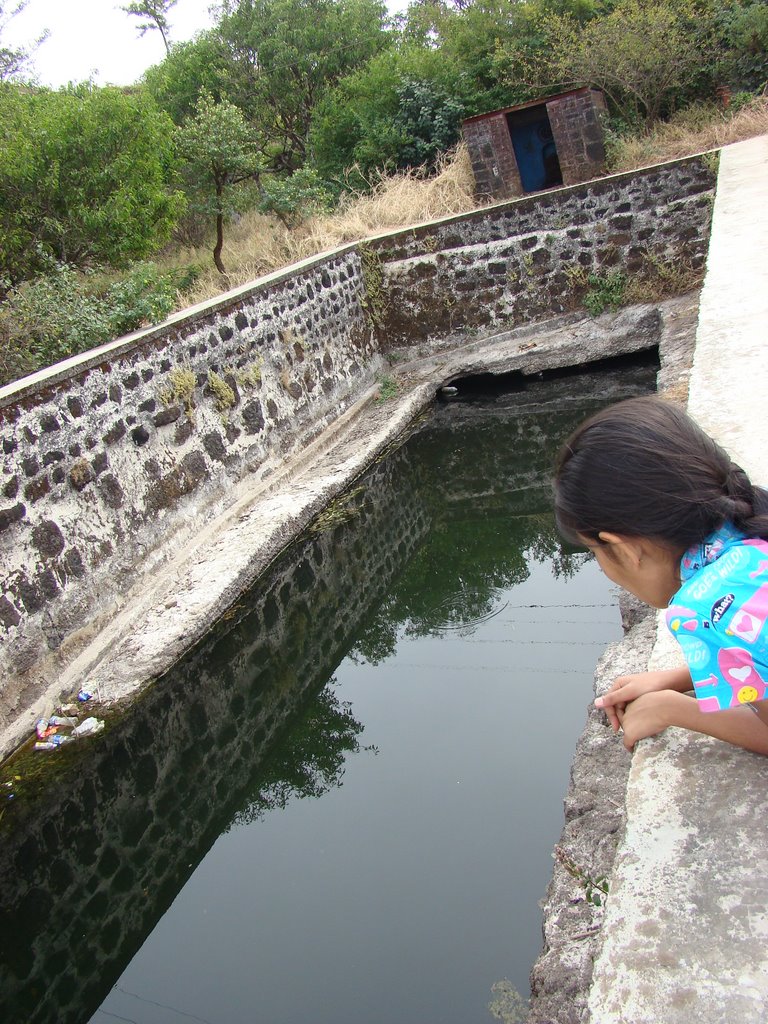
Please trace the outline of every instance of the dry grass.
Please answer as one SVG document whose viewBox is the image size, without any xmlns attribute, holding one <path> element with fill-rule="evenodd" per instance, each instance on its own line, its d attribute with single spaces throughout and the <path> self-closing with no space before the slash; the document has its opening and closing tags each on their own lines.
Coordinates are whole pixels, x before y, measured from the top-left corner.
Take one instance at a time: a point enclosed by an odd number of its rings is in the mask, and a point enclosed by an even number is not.
<svg viewBox="0 0 768 1024">
<path fill-rule="evenodd" d="M 645 134 L 617 142 L 611 169 L 616 172 L 626 171 L 715 149 L 753 137 L 768 133 L 768 97 L 760 96 L 734 114 L 713 105 L 697 105 L 686 109 L 668 122 L 661 123 Z"/>
<path fill-rule="evenodd" d="M 378 233 L 405 227 L 477 208 L 478 204 L 473 192 L 474 182 L 468 154 L 464 145 L 445 156 L 432 177 L 425 177 L 414 171 L 404 171 L 381 179 L 369 194 L 348 194 L 334 213 L 310 218 L 292 231 L 284 228 L 277 219 L 250 211 L 228 229 L 223 255 L 230 286 L 234 287 L 299 260 Z M 217 295 L 222 289 L 221 278 L 212 266 L 197 281 L 194 289 L 181 297 L 186 306 Z M 210 252 L 199 250 L 186 253 L 189 262 L 210 263 Z"/>
<path fill-rule="evenodd" d="M 381 179 L 369 194 L 348 194 L 334 213 L 311 218 L 293 230 L 286 229 L 276 218 L 253 212 L 246 213 L 238 222 L 228 227 L 223 257 L 228 273 L 228 286 L 213 267 L 209 250 L 196 250 L 174 255 L 174 262 L 194 262 L 206 268 L 192 290 L 179 296 L 180 309 L 220 294 L 222 287 L 234 287 L 299 260 L 378 233 L 409 226 L 477 208 L 471 165 L 466 148 L 462 145 L 442 159 L 436 174 L 428 178 L 410 170 Z M 768 132 L 768 97 L 759 97 L 733 115 L 717 107 L 701 105 L 688 108 L 668 123 L 660 124 L 647 133 L 615 143 L 611 172 L 625 171 L 713 149 Z"/>
</svg>

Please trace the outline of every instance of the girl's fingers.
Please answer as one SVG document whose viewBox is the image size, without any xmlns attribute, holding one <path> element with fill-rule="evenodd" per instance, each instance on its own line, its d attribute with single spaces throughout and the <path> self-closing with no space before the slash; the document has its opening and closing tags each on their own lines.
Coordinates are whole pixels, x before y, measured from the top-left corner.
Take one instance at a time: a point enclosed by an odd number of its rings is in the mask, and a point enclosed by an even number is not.
<svg viewBox="0 0 768 1024">
<path fill-rule="evenodd" d="M 617 733 L 620 727 L 620 721 L 618 715 L 618 709 L 613 706 L 608 706 L 605 710 L 606 715 L 613 731 Z"/>
</svg>

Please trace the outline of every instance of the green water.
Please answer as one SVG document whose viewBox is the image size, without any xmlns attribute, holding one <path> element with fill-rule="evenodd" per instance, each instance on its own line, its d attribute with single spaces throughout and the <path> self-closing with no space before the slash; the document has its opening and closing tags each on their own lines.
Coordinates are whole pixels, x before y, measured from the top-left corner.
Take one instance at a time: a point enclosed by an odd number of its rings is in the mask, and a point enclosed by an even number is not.
<svg viewBox="0 0 768 1024">
<path fill-rule="evenodd" d="M 615 594 L 586 555 L 562 548 L 550 518 L 549 474 L 557 444 L 588 411 L 615 398 L 652 389 L 654 367 L 624 368 L 532 384 L 522 391 L 479 395 L 434 407 L 403 446 L 374 467 L 272 570 L 132 713 L 87 747 L 58 751 L 54 780 L 36 779 L 38 762 L 19 762 L 2 822 L 0 960 L 0 1012 L 3 1022 L 206 1022 L 212 1024 L 490 1023 L 491 984 L 507 976 L 521 992 L 540 945 L 540 900 L 549 878 L 573 748 L 583 725 L 594 666 L 606 643 L 621 634 Z"/>
</svg>

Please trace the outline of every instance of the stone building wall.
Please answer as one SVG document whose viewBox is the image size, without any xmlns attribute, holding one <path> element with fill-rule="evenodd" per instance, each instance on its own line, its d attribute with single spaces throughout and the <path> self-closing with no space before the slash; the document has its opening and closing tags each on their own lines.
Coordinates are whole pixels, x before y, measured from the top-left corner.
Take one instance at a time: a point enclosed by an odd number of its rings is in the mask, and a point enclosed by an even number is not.
<svg viewBox="0 0 768 1024">
<path fill-rule="evenodd" d="M 604 169 L 606 157 L 600 116 L 607 114 L 607 107 L 603 94 L 597 89 L 580 89 L 545 103 L 556 146 L 564 185 L 581 183 L 599 175 Z"/>
<path fill-rule="evenodd" d="M 140 592 L 144 579 L 232 504 L 241 487 L 268 483 L 286 458 L 301 451 L 373 383 L 389 349 L 426 343 L 461 344 L 480 331 L 495 332 L 574 308 L 583 275 L 619 267 L 630 273 L 650 257 L 702 263 L 706 249 L 714 178 L 705 160 L 694 158 L 540 195 L 378 237 L 304 263 L 184 313 L 161 326 L 121 340 L 0 390 L 0 554 L 3 570 L 0 597 L 0 728 L 18 719 L 95 633 Z"/>
<path fill-rule="evenodd" d="M 505 111 L 499 111 L 482 117 L 465 121 L 462 126 L 462 134 L 470 155 L 477 195 L 481 199 L 495 198 L 499 200 L 523 195 L 523 191 Z"/>
</svg>

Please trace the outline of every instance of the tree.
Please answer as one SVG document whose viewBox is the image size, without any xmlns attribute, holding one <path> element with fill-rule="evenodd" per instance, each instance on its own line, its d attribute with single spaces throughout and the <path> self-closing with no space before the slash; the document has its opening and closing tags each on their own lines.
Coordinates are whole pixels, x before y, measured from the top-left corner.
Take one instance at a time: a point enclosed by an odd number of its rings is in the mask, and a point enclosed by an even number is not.
<svg viewBox="0 0 768 1024">
<path fill-rule="evenodd" d="M 723 30 L 722 34 L 728 51 L 724 61 L 724 70 L 731 83 L 739 87 L 757 90 L 765 87 L 768 82 L 768 5 L 759 1 L 745 4 L 731 2 L 726 5 L 726 10 L 722 12 Z"/>
<path fill-rule="evenodd" d="M 712 45 L 699 21 L 697 9 L 690 0 L 683 0 L 673 5 L 659 2 L 643 3 L 638 0 L 620 0 L 608 14 L 580 24 L 574 16 L 555 14 L 545 16 L 540 25 L 545 42 L 527 62 L 529 78 L 539 89 L 591 85 L 602 89 L 625 120 L 632 122 L 641 117 L 652 123 L 674 106 L 676 96 L 688 89 Z M 506 57 L 502 49 L 498 57 L 503 61 Z"/>
<path fill-rule="evenodd" d="M 214 264 L 223 276 L 226 272 L 222 259 L 224 221 L 227 215 L 235 210 L 237 197 L 235 186 L 249 179 L 257 178 L 262 167 L 259 152 L 259 140 L 239 109 L 225 98 L 217 102 L 208 92 L 203 92 L 196 106 L 194 115 L 188 118 L 175 134 L 178 150 L 185 162 L 184 173 L 199 210 L 214 215 L 216 226 L 216 241 L 213 253 Z"/>
<path fill-rule="evenodd" d="M 230 78 L 224 89 L 226 94 L 263 133 L 266 161 L 271 168 L 290 172 L 303 165 L 307 156 L 307 144 L 312 116 L 319 101 L 337 82 L 390 44 L 395 37 L 386 30 L 386 8 L 382 0 L 224 0 L 224 14 L 218 29 L 229 54 Z"/>
<path fill-rule="evenodd" d="M 443 60 L 440 52 L 412 44 L 383 51 L 365 66 L 346 78 L 319 104 L 314 116 L 311 137 L 312 159 L 324 177 L 343 179 L 347 170 L 355 164 L 365 179 L 369 171 L 411 166 L 434 159 L 438 151 L 455 141 L 464 108 L 452 78 L 453 68 Z"/>
<path fill-rule="evenodd" d="M 186 118 L 194 114 L 198 100 L 203 92 L 207 92 L 217 100 L 224 98 L 231 78 L 231 56 L 218 33 L 214 29 L 200 34 L 193 40 L 174 44 L 170 52 L 162 62 L 149 68 L 145 73 L 143 81 L 144 85 L 159 107 L 167 113 L 177 125 L 182 124 Z"/>
<path fill-rule="evenodd" d="M 43 43 L 48 36 L 47 30 L 28 47 L 9 47 L 0 42 L 0 81 L 7 81 L 17 77 L 27 70 L 34 51 Z M 4 33 L 10 21 L 19 14 L 27 7 L 29 0 L 19 0 L 9 9 L 4 0 L 0 0 L 0 39 Z"/>
<path fill-rule="evenodd" d="M 128 5 L 120 8 L 126 13 L 141 19 L 145 19 L 146 23 L 140 25 L 137 29 L 139 36 L 143 37 L 147 32 L 155 30 L 160 32 L 167 54 L 170 53 L 169 25 L 167 15 L 171 8 L 175 6 L 178 0 L 133 0 Z"/>
<path fill-rule="evenodd" d="M 102 89 L 86 84 L 59 91 L 23 88 L 7 83 L 0 86 L 0 121 L 5 129 L 0 137 L 0 275 L 12 284 L 34 276 L 53 259 L 79 267 L 98 262 L 119 266 L 144 257 L 166 242 L 184 206 L 184 196 L 173 188 L 174 160 L 171 122 L 147 96 L 110 87 Z"/>
</svg>

